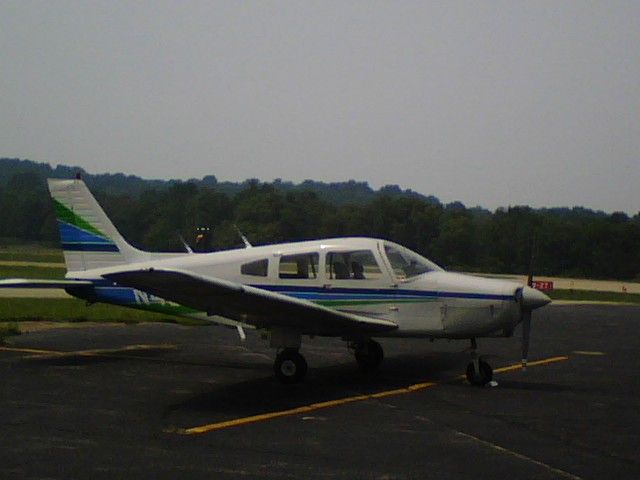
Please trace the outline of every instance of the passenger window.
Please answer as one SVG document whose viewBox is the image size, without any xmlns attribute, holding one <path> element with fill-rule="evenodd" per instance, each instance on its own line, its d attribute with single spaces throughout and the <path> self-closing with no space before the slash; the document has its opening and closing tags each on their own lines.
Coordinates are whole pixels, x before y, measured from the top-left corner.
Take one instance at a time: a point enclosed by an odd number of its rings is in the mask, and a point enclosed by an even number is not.
<svg viewBox="0 0 640 480">
<path fill-rule="evenodd" d="M 355 250 L 357 251 L 339 252 L 331 252 L 327 254 L 326 269 L 326 274 L 329 279 L 342 280 L 350 279 L 353 280 L 377 280 L 381 279 L 383 275 L 373 253 L 368 250 Z"/>
<path fill-rule="evenodd" d="M 317 278 L 319 255 L 318 253 L 308 253 L 304 254 L 288 255 L 280 257 L 279 274 L 279 278 L 286 279 L 313 279 Z"/>
<path fill-rule="evenodd" d="M 268 259 L 263 259 L 241 265 L 241 274 L 246 275 L 254 276 L 267 277 L 268 273 Z"/>
</svg>

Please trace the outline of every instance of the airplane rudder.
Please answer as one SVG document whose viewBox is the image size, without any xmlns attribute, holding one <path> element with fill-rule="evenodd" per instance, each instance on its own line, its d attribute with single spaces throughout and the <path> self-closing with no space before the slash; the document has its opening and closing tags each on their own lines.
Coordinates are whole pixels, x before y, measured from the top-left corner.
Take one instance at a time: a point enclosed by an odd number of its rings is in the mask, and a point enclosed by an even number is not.
<svg viewBox="0 0 640 480">
<path fill-rule="evenodd" d="M 126 259 L 119 244 L 125 241 L 118 242 L 120 236 L 117 231 L 82 180 L 65 180 L 49 179 L 48 184 L 53 203 L 59 230 L 61 242 L 68 271 L 86 270 L 126 263 Z"/>
</svg>

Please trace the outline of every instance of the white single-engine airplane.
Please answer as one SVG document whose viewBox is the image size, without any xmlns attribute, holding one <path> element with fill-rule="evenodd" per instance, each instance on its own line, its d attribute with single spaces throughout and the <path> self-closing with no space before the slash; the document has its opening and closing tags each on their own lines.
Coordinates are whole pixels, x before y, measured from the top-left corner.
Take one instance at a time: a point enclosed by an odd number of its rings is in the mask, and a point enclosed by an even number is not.
<svg viewBox="0 0 640 480">
<path fill-rule="evenodd" d="M 478 337 L 512 336 L 515 326 L 523 322 L 522 361 L 526 367 L 532 310 L 551 302 L 545 294 L 520 283 L 447 272 L 427 259 L 395 243 L 371 238 L 338 238 L 252 247 L 245 239 L 245 248 L 211 253 L 153 253 L 138 250 L 126 242 L 106 215 L 81 179 L 70 180 L 48 180 L 55 208 L 67 270 L 65 280 L 8 279 L 0 281 L 2 288 L 64 288 L 69 294 L 82 299 L 205 319 L 237 328 L 242 339 L 245 327 L 269 331 L 271 347 L 278 349 L 274 364 L 275 376 L 284 383 L 296 383 L 304 378 L 307 368 L 306 360 L 299 352 L 302 336 L 334 336 L 343 338 L 355 352 L 356 361 L 363 370 L 375 369 L 383 359 L 383 349 L 373 337 L 416 337 L 430 339 L 470 339 L 472 354 L 466 373 L 470 383 L 483 386 L 492 380 L 492 368 L 476 354 Z"/>
</svg>

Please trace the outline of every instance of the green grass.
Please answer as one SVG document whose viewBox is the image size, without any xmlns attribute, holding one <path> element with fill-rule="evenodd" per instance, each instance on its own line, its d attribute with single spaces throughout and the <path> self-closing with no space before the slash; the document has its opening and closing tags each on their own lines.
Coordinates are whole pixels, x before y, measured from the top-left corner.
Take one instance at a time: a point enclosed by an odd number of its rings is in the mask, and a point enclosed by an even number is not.
<svg viewBox="0 0 640 480">
<path fill-rule="evenodd" d="M 66 268 L 29 266 L 10 266 L 0 265 L 0 278 L 31 278 L 54 279 L 64 278 L 66 272 Z"/>
<path fill-rule="evenodd" d="M 184 325 L 208 325 L 207 321 L 187 318 L 106 304 L 94 304 L 88 307 L 84 301 L 77 299 L 44 299 L 22 298 L 1 298 L 0 303 L 0 322 L 41 321 L 68 322 L 84 322 L 88 321 L 101 322 L 133 323 L 150 322 L 161 322 L 176 323 Z"/>
<path fill-rule="evenodd" d="M 11 336 L 20 335 L 21 331 L 17 323 L 15 322 L 0 322 L 0 342 L 1 344 L 6 337 Z"/>
<path fill-rule="evenodd" d="M 22 244 L 20 245 L 0 245 L 0 261 L 21 261 L 40 262 L 63 263 L 65 260 L 61 249 L 48 247 L 35 244 Z"/>
<path fill-rule="evenodd" d="M 628 303 L 640 303 L 640 294 L 617 292 L 583 290 L 582 290 L 569 290 L 557 289 L 546 293 L 553 300 L 589 301 L 621 302 Z"/>
</svg>

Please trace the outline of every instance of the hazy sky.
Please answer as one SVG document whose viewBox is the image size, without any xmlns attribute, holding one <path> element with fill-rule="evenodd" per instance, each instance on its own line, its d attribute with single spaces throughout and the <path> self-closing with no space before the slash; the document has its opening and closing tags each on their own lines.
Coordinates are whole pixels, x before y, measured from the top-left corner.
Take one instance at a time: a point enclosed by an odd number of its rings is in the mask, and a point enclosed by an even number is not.
<svg viewBox="0 0 640 480">
<path fill-rule="evenodd" d="M 153 178 L 186 178 L 214 174 L 221 180 L 270 179 L 366 180 L 375 187 L 390 183 L 452 201 L 491 208 L 517 204 L 538 206 L 579 205 L 610 211 L 640 212 L 640 2 L 532 1 L 481 2 L 425 1 L 292 1 L 120 2 L 0 1 L 0 156 L 79 165 L 93 173 L 118 171 Z"/>
</svg>

